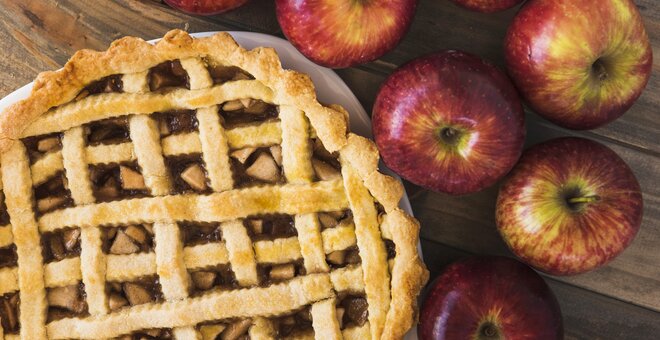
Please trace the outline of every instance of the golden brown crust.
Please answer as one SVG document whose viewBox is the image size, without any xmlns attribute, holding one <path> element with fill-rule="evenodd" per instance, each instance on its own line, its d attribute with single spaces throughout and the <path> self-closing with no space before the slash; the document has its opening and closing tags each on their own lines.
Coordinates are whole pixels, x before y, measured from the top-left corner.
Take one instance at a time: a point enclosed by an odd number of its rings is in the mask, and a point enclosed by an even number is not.
<svg viewBox="0 0 660 340">
<path fill-rule="evenodd" d="M 159 43 L 152 45 L 139 38 L 126 37 L 112 43 L 108 50 L 100 52 L 88 50 L 78 51 L 63 68 L 57 71 L 41 73 L 36 80 L 30 97 L 7 108 L 0 116 L 0 152 L 6 152 L 15 141 L 25 136 L 25 132 L 34 122 L 52 115 L 56 108 L 71 102 L 82 89 L 93 81 L 115 74 L 130 74 L 142 72 L 162 62 L 175 59 L 202 58 L 209 64 L 225 62 L 245 70 L 254 76 L 260 83 L 273 90 L 273 102 L 279 105 L 295 107 L 304 112 L 311 126 L 326 148 L 331 152 L 338 151 L 343 162 L 353 168 L 369 192 L 384 208 L 386 217 L 380 226 L 383 234 L 388 234 L 395 243 L 397 254 L 391 274 L 391 297 L 385 323 L 382 330 L 382 338 L 400 338 L 413 325 L 417 295 L 428 278 L 428 273 L 417 252 L 419 226 L 414 219 L 397 208 L 404 189 L 399 182 L 378 172 L 378 151 L 371 141 L 347 132 L 346 111 L 335 106 L 325 107 L 317 101 L 313 84 L 308 76 L 294 71 L 283 70 L 275 50 L 268 48 L 259 48 L 249 51 L 242 48 L 225 32 L 206 38 L 194 39 L 184 31 L 174 30 L 167 33 Z M 59 228 L 53 224 L 42 228 Z"/>
</svg>

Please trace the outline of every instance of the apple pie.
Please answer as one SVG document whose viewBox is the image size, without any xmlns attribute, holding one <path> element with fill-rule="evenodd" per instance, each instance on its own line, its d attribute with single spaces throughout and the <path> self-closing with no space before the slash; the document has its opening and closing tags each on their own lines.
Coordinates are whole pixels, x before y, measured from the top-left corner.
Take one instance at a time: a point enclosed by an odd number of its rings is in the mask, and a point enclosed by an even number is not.
<svg viewBox="0 0 660 340">
<path fill-rule="evenodd" d="M 243 50 L 226 32 L 198 39 L 175 29 L 154 46 L 133 36 L 117 40 L 105 52 L 79 50 L 61 70 L 39 74 L 30 97 L 9 107 L 0 117 L 0 181 L 0 339 L 63 339 L 67 338 L 166 339 L 392 339 L 401 338 L 416 320 L 416 299 L 428 275 L 417 251 L 419 224 L 397 206 L 404 190 L 399 182 L 378 172 L 378 151 L 371 141 L 347 132 L 347 113 L 340 107 L 319 104 L 308 76 L 282 68 L 274 49 Z"/>
</svg>

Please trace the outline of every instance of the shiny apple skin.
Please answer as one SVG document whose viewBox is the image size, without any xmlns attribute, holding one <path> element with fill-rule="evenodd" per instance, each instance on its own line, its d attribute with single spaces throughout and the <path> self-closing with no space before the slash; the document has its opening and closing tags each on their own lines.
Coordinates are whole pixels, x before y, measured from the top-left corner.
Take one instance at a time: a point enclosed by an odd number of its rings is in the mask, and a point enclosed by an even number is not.
<svg viewBox="0 0 660 340">
<path fill-rule="evenodd" d="M 164 0 L 168 5 L 187 13 L 197 15 L 211 15 L 223 13 L 241 6 L 249 0 Z"/>
<path fill-rule="evenodd" d="M 401 67 L 386 79 L 379 92 L 373 110 L 373 132 L 382 157 L 387 166 L 407 180 L 432 190 L 456 195 L 475 192 L 493 184 L 511 169 L 521 154 L 525 135 L 524 114 L 521 103 L 515 89 L 506 75 L 491 64 L 473 55 L 458 51 L 444 51 L 416 59 Z M 445 127 L 452 127 L 464 131 L 465 140 L 457 146 L 448 145 L 438 138 L 439 131 Z"/>
<path fill-rule="evenodd" d="M 479 12 L 488 13 L 496 12 L 508 9 L 524 1 L 525 0 L 450 0 L 453 2 L 461 6 L 470 10 Z"/>
<path fill-rule="evenodd" d="M 509 27 L 505 41 L 505 55 L 508 71 L 525 99 L 535 111 L 547 119 L 561 126 L 572 129 L 592 129 L 608 123 L 623 115 L 633 104 L 641 94 L 649 79 L 653 62 L 652 51 L 641 17 L 634 3 L 629 0 L 530 0 L 521 9 Z M 598 73 L 592 66 L 599 59 L 606 65 L 607 77 L 601 81 Z"/>
<path fill-rule="evenodd" d="M 317 64 L 332 68 L 344 68 L 375 60 L 395 47 L 406 33 L 414 16 L 417 0 L 275 0 L 277 18 L 286 37 L 302 54 Z"/>
<path fill-rule="evenodd" d="M 561 311 L 556 298 L 550 288 L 538 274 L 526 265 L 512 258 L 490 256 L 486 257 L 475 257 L 450 264 L 432 284 L 421 310 L 418 334 L 420 340 L 479 340 L 488 338 L 478 336 L 483 322 L 489 322 L 498 326 L 499 339 L 514 340 L 554 340 L 563 339 L 563 327 Z"/>
<path fill-rule="evenodd" d="M 556 139 L 534 146 L 525 152 L 516 166 L 500 188 L 496 206 L 496 220 L 499 231 L 511 250 L 525 262 L 542 271 L 555 275 L 569 275 L 586 272 L 603 265 L 618 255 L 632 242 L 640 227 L 643 211 L 643 202 L 640 186 L 630 168 L 614 151 L 599 143 L 581 138 L 569 137 Z M 599 196 L 598 200 L 581 206 L 576 212 L 566 204 L 566 193 L 578 188 L 581 192 L 580 196 Z"/>
</svg>

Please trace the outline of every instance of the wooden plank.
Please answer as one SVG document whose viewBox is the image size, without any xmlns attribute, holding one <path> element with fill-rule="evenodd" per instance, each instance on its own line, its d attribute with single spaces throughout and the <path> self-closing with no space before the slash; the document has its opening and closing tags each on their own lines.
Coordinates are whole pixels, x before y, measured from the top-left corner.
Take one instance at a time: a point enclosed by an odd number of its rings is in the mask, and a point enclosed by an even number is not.
<svg viewBox="0 0 660 340">
<path fill-rule="evenodd" d="M 544 277 L 559 301 L 564 321 L 565 339 L 588 339 L 592 340 L 607 339 L 625 339 L 646 340 L 657 339 L 657 335 L 660 330 L 660 313 L 639 307 L 558 281 L 552 278 Z M 448 264 L 472 254 L 424 239 L 422 245 L 425 261 L 431 273 L 431 279 L 436 278 Z"/>
</svg>

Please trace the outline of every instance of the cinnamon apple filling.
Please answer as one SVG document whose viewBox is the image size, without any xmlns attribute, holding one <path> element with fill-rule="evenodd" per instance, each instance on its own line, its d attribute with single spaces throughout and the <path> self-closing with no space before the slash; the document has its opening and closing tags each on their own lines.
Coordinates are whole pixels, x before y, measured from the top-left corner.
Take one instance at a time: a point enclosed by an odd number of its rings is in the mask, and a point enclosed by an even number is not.
<svg viewBox="0 0 660 340">
<path fill-rule="evenodd" d="M 159 132 L 163 137 L 175 134 L 190 132 L 194 131 L 198 129 L 198 121 L 194 110 L 173 110 L 169 111 L 154 113 L 153 116 L 158 123 Z"/>
<path fill-rule="evenodd" d="M 159 339 L 167 340 L 175 338 L 173 336 L 172 330 L 168 328 L 164 328 L 162 329 L 148 329 L 142 330 L 118 337 L 113 339 L 118 340 L 138 340 Z"/>
<path fill-rule="evenodd" d="M 164 62 L 150 69 L 148 73 L 148 83 L 151 91 L 155 91 L 177 87 L 186 88 L 190 88 L 189 76 L 178 60 Z"/>
<path fill-rule="evenodd" d="M 222 290 L 231 290 L 240 288 L 229 265 L 222 265 L 193 271 L 189 271 L 192 283 L 193 290 L 192 295 L 200 295 L 209 290 L 216 288 Z"/>
<path fill-rule="evenodd" d="M 220 114 L 223 120 L 223 124 L 226 129 L 229 129 L 234 127 L 252 124 L 278 118 L 279 114 L 279 108 L 276 106 L 257 99 L 243 98 L 226 102 L 220 105 Z"/>
<path fill-rule="evenodd" d="M 93 193 L 97 201 L 104 202 L 136 197 L 143 197 L 148 195 L 149 191 L 145 184 L 144 179 L 138 168 L 137 163 L 131 163 L 112 164 L 92 165 L 89 166 L 90 178 L 92 182 Z"/>
<path fill-rule="evenodd" d="M 125 117 L 112 118 L 90 123 L 85 126 L 88 145 L 111 144 L 118 144 L 130 141 L 129 132 L 128 117 L 124 116 Z"/>
<path fill-rule="evenodd" d="M 361 263 L 361 259 L 358 248 L 355 246 L 340 250 L 334 251 L 326 255 L 326 260 L 330 267 L 334 269 L 341 268 L 351 265 L 356 265 Z"/>
<path fill-rule="evenodd" d="M 284 316 L 281 316 L 272 320 L 275 326 L 275 330 L 278 338 L 287 337 L 303 337 L 306 335 L 313 335 L 311 307 L 306 307 L 301 310 Z"/>
<path fill-rule="evenodd" d="M 44 233 L 41 238 L 43 259 L 45 263 L 60 261 L 66 258 L 70 258 L 79 256 L 81 251 L 80 240 L 81 230 L 78 228 L 71 228 L 69 229 L 65 229 L 50 233 Z"/>
<path fill-rule="evenodd" d="M 134 306 L 143 304 L 163 301 L 163 297 L 161 287 L 157 276 L 148 276 L 129 282 L 106 282 L 106 288 L 108 295 L 108 306 L 111 311 L 115 311 L 127 306 Z"/>
<path fill-rule="evenodd" d="M 257 264 L 257 271 L 259 278 L 260 286 L 265 287 L 292 279 L 297 276 L 306 275 L 306 271 L 301 260 L 296 262 L 281 264 Z"/>
<path fill-rule="evenodd" d="M 109 227 L 103 228 L 102 241 L 103 239 L 103 251 L 108 254 L 119 255 L 126 255 L 145 252 L 152 252 L 154 249 L 154 234 L 152 225 L 148 224 L 143 224 L 141 225 L 132 225 L 121 227 Z"/>
<path fill-rule="evenodd" d="M 252 325 L 252 319 L 233 319 L 231 320 L 225 320 L 221 322 L 208 322 L 198 325 L 197 328 L 201 334 L 203 340 L 211 339 L 234 340 L 250 340 L 249 330 Z"/>
<path fill-rule="evenodd" d="M 63 172 L 59 172 L 49 180 L 37 186 L 34 190 L 35 207 L 38 216 L 42 215 L 49 212 L 71 206 L 74 204 L 69 190 L 67 180 Z"/>
<path fill-rule="evenodd" d="M 74 100 L 75 101 L 80 100 L 88 96 L 97 94 L 102 93 L 123 92 L 123 88 L 122 75 L 112 75 L 103 78 L 94 82 L 90 84 L 81 91 L 79 93 Z"/>
<path fill-rule="evenodd" d="M 183 240 L 184 246 L 191 246 L 216 242 L 220 242 L 222 234 L 218 223 L 184 222 L 179 223 Z"/>
<path fill-rule="evenodd" d="M 394 242 L 390 240 L 386 239 L 384 239 L 385 246 L 388 260 L 396 257 L 396 251 Z"/>
<path fill-rule="evenodd" d="M 318 138 L 317 138 L 310 140 L 312 147 L 312 167 L 316 176 L 316 180 L 322 181 L 333 180 L 341 178 L 341 166 L 338 160 L 338 155 L 328 152 Z"/>
<path fill-rule="evenodd" d="M 297 231 L 295 227 L 293 217 L 289 215 L 274 214 L 272 215 L 264 215 L 244 220 L 244 223 L 253 241 L 254 242 L 262 240 L 274 240 L 280 238 L 285 238 L 297 236 Z"/>
<path fill-rule="evenodd" d="M 0 248 L 0 268 L 8 268 L 17 266 L 17 257 L 16 248 L 13 244 L 6 247 Z"/>
<path fill-rule="evenodd" d="M 86 297 L 83 283 L 79 283 L 72 285 L 52 288 L 48 288 L 46 295 L 48 306 L 48 311 L 47 322 L 50 322 L 64 318 L 79 317 L 88 315 L 88 307 L 86 301 Z"/>
<path fill-rule="evenodd" d="M 213 65 L 209 65 L 207 69 L 210 75 L 213 80 L 214 84 L 220 84 L 231 81 L 244 80 L 251 80 L 255 79 L 252 75 L 245 71 L 240 68 L 233 66 Z"/>
<path fill-rule="evenodd" d="M 49 153 L 58 151 L 62 149 L 61 139 L 62 135 L 61 133 L 56 133 L 52 134 L 44 135 L 39 136 L 29 137 L 22 140 L 28 152 L 29 159 L 31 164 L 33 164 L 44 156 Z"/>
<path fill-rule="evenodd" d="M 322 230 L 329 228 L 333 228 L 339 226 L 345 226 L 349 225 L 353 223 L 353 216 L 351 210 L 342 210 L 344 211 L 339 211 L 321 212 L 317 214 Z"/>
<path fill-rule="evenodd" d="M 270 184 L 281 184 L 285 182 L 285 178 L 281 166 L 281 148 L 278 146 L 254 148 L 246 148 L 233 151 L 230 155 L 230 159 L 235 186 L 240 188 L 254 186 Z"/>
<path fill-rule="evenodd" d="M 363 296 L 348 295 L 341 298 L 338 303 L 336 310 L 341 329 L 344 329 L 354 327 L 362 327 L 368 320 L 368 304 L 366 298 Z"/>
<path fill-rule="evenodd" d="M 166 157 L 166 163 L 170 171 L 174 184 L 174 191 L 178 194 L 180 193 L 195 192 L 199 193 L 210 192 L 210 188 L 208 180 L 208 176 L 201 155 L 197 154 L 189 155 L 170 157 Z"/>
<path fill-rule="evenodd" d="M 4 196 L 3 192 L 0 191 L 0 228 L 4 227 L 9 225 L 10 220 L 6 205 L 5 203 Z"/>
<path fill-rule="evenodd" d="M 20 329 L 19 316 L 20 300 L 18 291 L 0 296 L 0 321 L 3 330 L 5 334 L 17 334 Z"/>
</svg>

